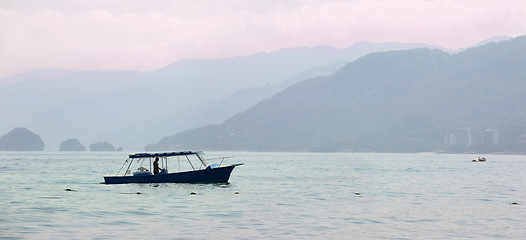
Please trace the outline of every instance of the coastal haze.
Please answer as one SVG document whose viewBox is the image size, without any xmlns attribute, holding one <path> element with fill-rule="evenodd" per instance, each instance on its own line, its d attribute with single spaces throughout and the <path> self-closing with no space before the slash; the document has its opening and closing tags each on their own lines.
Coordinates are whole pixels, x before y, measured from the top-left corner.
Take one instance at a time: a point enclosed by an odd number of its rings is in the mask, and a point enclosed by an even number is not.
<svg viewBox="0 0 526 240">
<path fill-rule="evenodd" d="M 524 130 L 519 124 L 523 115 L 512 110 L 505 113 L 490 111 L 476 120 L 465 119 L 475 110 L 467 106 L 463 115 L 434 116 L 435 112 L 444 110 L 447 100 L 456 99 L 462 103 L 481 102 L 503 109 L 503 105 L 515 104 L 516 95 L 506 97 L 511 101 L 500 101 L 496 95 L 510 91 L 520 95 L 523 45 L 511 50 L 504 43 L 483 50 L 488 43 L 504 42 L 526 33 L 523 2 L 514 1 L 503 4 L 496 1 L 414 1 L 393 4 L 381 1 L 298 1 L 286 3 L 190 2 L 141 3 L 132 1 L 124 7 L 113 1 L 96 2 L 57 1 L 30 5 L 10 0 L 0 4 L 1 32 L 4 39 L 0 45 L 0 109 L 2 113 L 0 136 L 16 128 L 24 128 L 41 137 L 47 151 L 57 151 L 62 142 L 73 139 L 85 146 L 104 142 L 123 150 L 176 150 L 180 148 L 205 148 L 221 150 L 282 151 L 438 151 L 453 150 L 457 152 L 478 150 L 507 152 L 520 152 Z M 443 141 L 458 129 L 469 129 L 474 147 L 457 147 L 455 141 Z M 486 128 L 500 133 L 500 146 L 482 149 Z M 495 68 L 494 54 L 506 56 L 510 51 L 517 54 L 502 60 L 511 68 Z M 340 93 L 320 90 L 340 87 L 323 77 L 348 82 Z M 436 96 L 426 107 L 415 107 L 415 103 L 422 103 L 422 96 Z M 390 112 L 380 108 L 402 99 Z M 425 129 L 411 127 L 426 124 L 430 118 L 437 120 Z M 296 91 L 314 83 L 323 81 L 309 90 Z M 470 52 L 494 51 L 471 57 Z M 359 95 L 374 89 L 367 99 Z M 358 72 L 345 70 L 359 65 Z M 428 50 L 399 51 L 424 48 Z M 498 91 L 483 90 L 495 87 Z M 453 93 L 464 94 L 463 99 Z M 303 109 L 303 114 L 292 109 Z M 237 128 L 227 125 L 234 122 Z M 418 82 L 422 87 L 413 87 Z"/>
<path fill-rule="evenodd" d="M 6 114 L 4 132 L 13 127 L 24 126 L 40 133 L 51 149 L 56 149 L 59 143 L 69 137 L 75 137 L 85 141 L 108 140 L 129 149 L 141 150 L 148 143 L 157 142 L 160 138 L 185 130 L 213 123 L 218 124 L 237 113 L 291 85 L 309 78 L 333 73 L 346 63 L 367 53 L 385 50 L 405 49 L 428 46 L 420 44 L 381 43 L 358 43 L 346 49 L 323 47 L 286 49 L 271 53 L 262 53 L 248 56 L 225 59 L 181 60 L 159 70 L 151 72 L 123 71 L 77 71 L 43 70 L 14 76 L 9 79 L 19 83 L 5 86 L 0 89 L 1 107 Z"/>
<path fill-rule="evenodd" d="M 136 151 L 194 149 L 270 151 L 352 151 L 403 152 L 442 151 L 465 152 L 522 152 L 524 129 L 520 122 L 524 117 L 520 109 L 520 104 L 526 44 L 523 38 L 498 37 L 486 40 L 466 50 L 454 51 L 431 45 L 394 43 L 357 43 L 346 49 L 329 47 L 295 48 L 225 59 L 181 60 L 154 72 L 113 71 L 36 70 L 4 79 L 17 83 L 4 85 L 0 90 L 0 105 L 5 115 L 2 128 L 3 133 L 17 127 L 26 127 L 42 136 L 48 150 L 57 150 L 60 144 L 71 138 L 79 139 L 86 145 L 109 140 L 117 148 Z M 443 140 L 459 129 L 468 129 L 470 141 L 467 147 Z M 487 146 L 483 133 L 487 130 L 500 131 L 499 139 Z"/>
<path fill-rule="evenodd" d="M 473 78 L 490 70 L 467 72 L 465 77 L 459 77 L 451 65 L 463 65 L 463 60 L 452 60 L 445 69 L 438 65 L 416 77 L 411 73 L 427 63 L 401 60 L 389 56 L 411 54 L 407 52 L 390 53 L 360 67 L 369 75 L 366 84 L 352 86 L 353 72 L 347 76 L 351 88 L 340 94 L 340 102 L 331 101 L 332 93 L 316 92 L 321 88 L 315 87 L 308 92 L 295 90 L 316 81 L 312 79 L 324 76 L 333 78 L 350 66 L 362 64 L 364 60 L 353 61 L 372 53 L 424 48 L 442 52 L 454 59 L 460 59 L 465 50 L 511 39 L 526 33 L 523 2 L 473 1 L 414 1 L 391 3 L 380 1 L 308 1 L 251 3 L 202 1 L 198 2 L 159 2 L 153 3 L 131 2 L 125 6 L 113 1 L 95 2 L 58 1 L 28 4 L 12 1 L 0 4 L 3 40 L 0 46 L 0 109 L 2 113 L 0 135 L 6 135 L 15 128 L 24 128 L 40 137 L 47 151 L 55 151 L 67 140 L 75 140 L 86 148 L 95 143 L 106 143 L 128 151 L 157 150 L 176 150 L 180 148 L 207 148 L 221 150 L 289 151 L 464 151 L 521 152 L 522 127 L 503 124 L 475 123 L 454 114 L 438 126 L 408 131 L 413 121 L 394 123 L 406 117 L 431 118 L 430 112 L 440 111 L 441 98 L 434 98 L 437 104 L 424 108 L 413 108 L 414 102 L 421 102 L 415 91 L 427 96 L 439 94 L 432 85 L 442 81 L 456 80 L 440 91 L 452 94 L 459 88 L 465 96 L 476 95 L 488 104 L 495 103 L 473 88 Z M 506 84 L 506 77 L 520 77 L 521 59 L 511 58 L 505 61 L 517 68 L 508 73 L 500 69 L 492 69 L 492 83 L 502 88 L 518 86 Z M 382 99 L 377 96 L 389 93 L 392 87 L 397 89 L 391 99 L 411 99 L 396 106 L 402 110 L 379 113 Z M 444 138 L 458 129 L 469 129 L 473 147 L 456 147 L 456 136 L 451 135 L 452 141 L 444 143 Z M 499 133 L 500 145 L 482 149 L 486 128 Z M 490 113 L 481 118 L 504 122 L 514 117 L 513 122 L 521 122 L 515 111 L 506 114 Z M 361 98 L 352 91 L 364 92 L 372 86 L 388 82 L 393 86 L 370 94 L 371 99 Z M 227 125 L 259 110 L 261 105 L 269 105 L 256 114 L 263 117 L 247 117 L 236 127 L 247 126 L 247 132 Z M 428 87 L 413 89 L 396 79 L 411 79 Z M 291 109 L 306 108 L 310 100 L 319 103 L 311 111 L 305 110 L 303 116 Z M 237 142 L 217 138 L 226 135 L 246 136 Z M 488 54 L 479 59 L 472 58 L 465 61 L 484 61 L 494 57 Z M 406 147 L 397 146 L 398 139 L 403 137 Z M 391 68 L 409 69 L 397 71 L 390 75 Z M 326 88 L 331 88 L 331 81 L 321 84 Z M 204 129 L 205 133 L 195 130 L 210 125 L 215 125 Z M 363 115 L 362 107 L 371 113 Z M 376 77 L 371 76 L 381 72 L 387 73 Z M 347 114 L 333 115 L 344 110 Z M 260 125 L 263 118 L 267 126 Z M 281 109 L 281 114 L 271 113 Z M 514 104 L 506 101 L 500 104 Z"/>
</svg>

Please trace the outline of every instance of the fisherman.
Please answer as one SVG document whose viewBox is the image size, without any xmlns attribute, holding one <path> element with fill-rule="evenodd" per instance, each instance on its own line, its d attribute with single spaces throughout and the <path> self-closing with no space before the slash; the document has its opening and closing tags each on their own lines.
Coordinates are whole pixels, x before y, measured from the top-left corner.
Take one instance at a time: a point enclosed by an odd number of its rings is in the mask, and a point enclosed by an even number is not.
<svg viewBox="0 0 526 240">
<path fill-rule="evenodd" d="M 159 159 L 160 158 L 156 157 L 153 163 L 154 173 L 154 175 L 158 174 L 160 172 L 159 165 Z"/>
</svg>

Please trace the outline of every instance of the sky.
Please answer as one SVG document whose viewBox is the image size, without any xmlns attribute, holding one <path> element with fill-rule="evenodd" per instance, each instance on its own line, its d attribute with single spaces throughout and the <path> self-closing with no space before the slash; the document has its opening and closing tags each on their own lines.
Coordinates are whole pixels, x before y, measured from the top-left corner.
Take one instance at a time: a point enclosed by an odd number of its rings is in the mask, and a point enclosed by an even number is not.
<svg viewBox="0 0 526 240">
<path fill-rule="evenodd" d="M 127 70 L 154 71 L 180 59 L 203 58 L 225 58 L 262 52 L 270 52 L 285 48 L 325 45 L 346 48 L 359 41 L 425 43 L 455 50 L 466 47 L 491 37 L 504 35 L 514 37 L 526 34 L 526 1 L 521 0 L 221 0 L 62 0 L 0 0 L 0 78 L 36 69 L 113 70 Z"/>
</svg>

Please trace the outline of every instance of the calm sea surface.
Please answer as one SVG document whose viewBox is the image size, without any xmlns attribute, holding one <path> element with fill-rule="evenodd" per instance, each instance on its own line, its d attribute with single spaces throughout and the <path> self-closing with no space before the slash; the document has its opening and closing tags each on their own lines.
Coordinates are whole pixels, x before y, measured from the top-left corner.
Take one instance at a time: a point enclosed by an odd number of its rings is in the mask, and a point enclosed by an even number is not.
<svg viewBox="0 0 526 240">
<path fill-rule="evenodd" d="M 210 152 L 205 157 L 232 156 L 226 164 L 246 163 L 233 171 L 229 184 L 139 184 L 109 185 L 101 184 L 104 175 L 114 175 L 127 157 L 125 153 L 0 152 L 0 239 L 267 239 L 526 239 L 526 156 L 485 155 L 488 161 L 482 163 L 470 162 L 476 155 L 337 153 L 282 153 Z"/>
</svg>

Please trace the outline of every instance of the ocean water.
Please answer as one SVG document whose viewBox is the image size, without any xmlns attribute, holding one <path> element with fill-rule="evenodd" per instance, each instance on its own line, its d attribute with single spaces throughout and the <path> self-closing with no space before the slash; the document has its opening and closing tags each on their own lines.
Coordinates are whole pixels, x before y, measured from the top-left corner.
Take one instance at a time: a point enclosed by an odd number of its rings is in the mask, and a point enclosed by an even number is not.
<svg viewBox="0 0 526 240">
<path fill-rule="evenodd" d="M 139 184 L 109 185 L 101 184 L 104 175 L 114 175 L 127 157 L 125 153 L 1 152 L 0 153 L 0 239 L 272 239 L 526 239 L 526 156 L 500 155 L 486 155 L 487 162 L 470 162 L 476 155 L 422 154 L 331 153 L 279 153 L 215 152 L 207 153 L 206 158 L 221 156 L 236 156 L 227 160 L 226 164 L 246 163 L 233 171 L 229 184 Z"/>
</svg>

